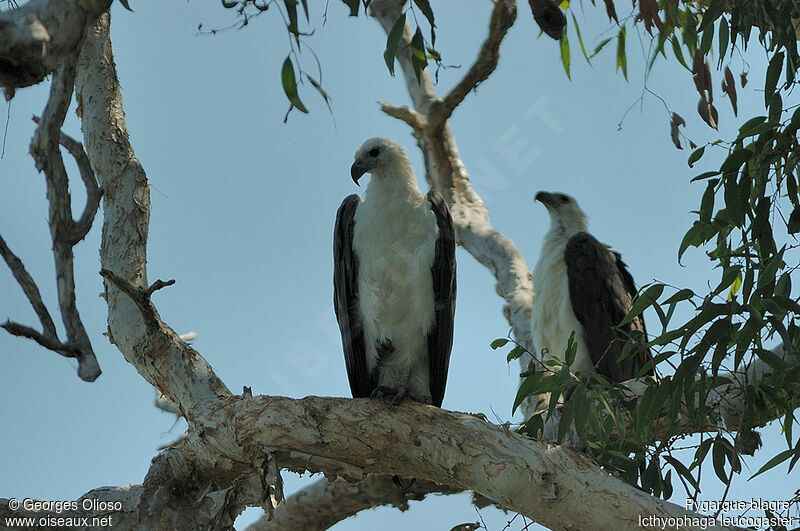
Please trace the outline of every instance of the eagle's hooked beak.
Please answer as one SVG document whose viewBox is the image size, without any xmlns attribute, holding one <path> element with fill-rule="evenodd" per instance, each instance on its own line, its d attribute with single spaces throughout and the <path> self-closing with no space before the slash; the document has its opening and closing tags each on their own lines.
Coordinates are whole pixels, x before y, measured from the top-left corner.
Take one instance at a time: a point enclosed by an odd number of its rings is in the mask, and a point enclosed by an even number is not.
<svg viewBox="0 0 800 531">
<path fill-rule="evenodd" d="M 548 193 L 543 191 L 539 191 L 535 197 L 535 201 L 541 202 L 545 207 L 549 207 L 550 205 L 554 204 L 553 194 Z"/>
<path fill-rule="evenodd" d="M 359 180 L 367 170 L 363 168 L 361 164 L 356 160 L 351 167 L 351 175 L 352 179 L 356 184 L 360 186 L 358 182 Z"/>
</svg>

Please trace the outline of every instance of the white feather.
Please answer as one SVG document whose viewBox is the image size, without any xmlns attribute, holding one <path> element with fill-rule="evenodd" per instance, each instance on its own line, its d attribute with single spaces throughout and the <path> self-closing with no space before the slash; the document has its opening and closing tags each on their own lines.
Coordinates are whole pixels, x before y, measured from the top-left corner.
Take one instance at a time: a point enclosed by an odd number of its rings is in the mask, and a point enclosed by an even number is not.
<svg viewBox="0 0 800 531">
<path fill-rule="evenodd" d="M 532 340 L 537 353 L 544 359 L 553 358 L 564 360 L 570 335 L 574 331 L 578 348 L 572 370 L 586 373 L 595 371 L 585 340 L 582 325 L 575 316 L 570 298 L 566 264 L 564 260 L 564 254 L 567 241 L 578 232 L 587 231 L 586 216 L 571 197 L 570 202 L 557 209 L 548 207 L 551 218 L 551 226 L 544 239 L 541 251 L 533 272 L 534 296 L 531 323 Z"/>
<path fill-rule="evenodd" d="M 372 171 L 372 177 L 354 216 L 353 246 L 359 261 L 358 281 L 359 307 L 363 319 L 368 371 L 372 372 L 378 364 L 377 342 L 389 338 L 396 351 L 380 364 L 378 385 L 396 389 L 404 388 L 412 398 L 425 402 L 431 401 L 427 347 L 427 334 L 434 320 L 434 300 L 431 268 L 434 260 L 437 231 L 436 218 L 425 196 L 420 192 L 412 169 L 401 148 L 393 142 L 382 140 L 400 151 Z"/>
</svg>

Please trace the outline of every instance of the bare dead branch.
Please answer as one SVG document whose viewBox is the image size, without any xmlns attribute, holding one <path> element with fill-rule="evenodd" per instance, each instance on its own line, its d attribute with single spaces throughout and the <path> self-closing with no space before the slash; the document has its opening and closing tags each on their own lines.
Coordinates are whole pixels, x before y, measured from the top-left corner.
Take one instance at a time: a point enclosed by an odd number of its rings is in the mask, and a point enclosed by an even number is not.
<svg viewBox="0 0 800 531">
<path fill-rule="evenodd" d="M 406 106 L 397 106 L 382 102 L 381 101 L 380 105 L 383 112 L 390 116 L 405 122 L 407 124 L 412 127 L 417 135 L 423 134 L 424 129 L 427 127 L 427 120 L 424 116 L 412 109 Z"/>
<path fill-rule="evenodd" d="M 37 314 L 43 327 L 43 332 L 9 321 L 3 326 L 10 333 L 35 340 L 40 344 L 65 356 L 74 357 L 78 360 L 78 376 L 85 381 L 94 381 L 101 372 L 76 306 L 72 246 L 84 236 L 75 240 L 72 236 L 75 232 L 74 223 L 72 218 L 67 176 L 59 148 L 60 129 L 70 103 L 74 83 L 75 53 L 66 56 L 54 74 L 49 98 L 39 126 L 32 140 L 30 150 L 38 169 L 45 174 L 49 207 L 49 222 L 55 260 L 59 307 L 67 334 L 67 342 L 59 342 L 53 321 L 42 301 L 38 289 L 18 258 L 11 253 L 4 241 L 0 242 L 0 250 Z M 96 207 L 86 221 L 90 225 Z"/>
<path fill-rule="evenodd" d="M 271 521 L 264 517 L 247 528 L 251 531 L 266 531 L 292 529 L 303 529 L 309 531 L 324 530 L 343 520 L 367 508 L 389 505 L 404 511 L 408 509 L 408 502 L 422 500 L 429 494 L 454 494 L 462 490 L 423 480 L 416 480 L 408 489 L 400 489 L 393 481 L 391 477 L 371 475 L 358 483 L 350 483 L 342 479 L 331 481 L 323 478 L 296 492 L 276 507 Z"/>
<path fill-rule="evenodd" d="M 489 34 L 481 47 L 477 58 L 467 73 L 447 95 L 430 109 L 428 117 L 431 129 L 436 129 L 444 126 L 445 121 L 450 117 L 455 109 L 471 91 L 488 78 L 495 69 L 498 63 L 500 46 L 505 36 L 515 20 L 517 12 L 516 2 L 512 0 L 496 0 L 489 25 Z"/>
<path fill-rule="evenodd" d="M 68 344 L 62 343 L 54 336 L 49 336 L 38 331 L 30 327 L 10 321 L 10 320 L 0 326 L 13 335 L 34 340 L 43 347 L 58 353 L 66 357 L 75 358 L 79 355 L 80 351 L 77 347 Z"/>
<path fill-rule="evenodd" d="M 56 329 L 53 321 L 45 305 L 42 300 L 40 292 L 35 282 L 25 268 L 23 263 L 10 249 L 1 235 L 0 238 L 0 253 L 3 257 L 11 271 L 15 279 L 22 289 L 36 313 L 43 328 L 43 335 L 51 339 L 57 337 Z"/>
</svg>

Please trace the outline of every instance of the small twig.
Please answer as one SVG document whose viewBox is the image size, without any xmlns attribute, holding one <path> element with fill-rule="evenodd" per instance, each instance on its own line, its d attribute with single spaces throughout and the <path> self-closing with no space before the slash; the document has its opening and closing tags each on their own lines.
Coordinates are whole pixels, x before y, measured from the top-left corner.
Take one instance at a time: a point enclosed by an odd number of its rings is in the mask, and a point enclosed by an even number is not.
<svg viewBox="0 0 800 531">
<path fill-rule="evenodd" d="M 156 280 L 149 288 L 138 287 L 134 285 L 128 280 L 107 269 L 102 269 L 99 274 L 123 292 L 130 297 L 137 306 L 142 314 L 148 327 L 158 327 L 161 321 L 155 308 L 151 301 L 151 297 L 152 293 L 158 290 L 176 283 L 174 279 L 166 281 Z"/>
<path fill-rule="evenodd" d="M 77 358 L 81 351 L 76 346 L 69 344 L 60 342 L 56 337 L 41 333 L 30 327 L 10 321 L 10 320 L 0 326 L 13 335 L 28 338 L 34 340 L 40 345 L 50 350 L 58 353 L 66 357 Z"/>
</svg>

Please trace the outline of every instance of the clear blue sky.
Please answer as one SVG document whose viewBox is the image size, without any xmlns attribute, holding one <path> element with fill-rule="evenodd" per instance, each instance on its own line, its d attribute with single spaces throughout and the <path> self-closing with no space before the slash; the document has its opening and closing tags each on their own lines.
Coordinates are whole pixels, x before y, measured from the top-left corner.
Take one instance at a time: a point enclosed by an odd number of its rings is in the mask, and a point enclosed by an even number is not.
<svg viewBox="0 0 800 531">
<path fill-rule="evenodd" d="M 196 27 L 224 27 L 235 19 L 216 2 L 133 2 L 134 14 L 113 5 L 112 35 L 131 139 L 150 180 L 152 207 L 148 268 L 150 280 L 176 278 L 177 283 L 154 296 L 162 318 L 180 333 L 196 331 L 195 345 L 234 393 L 246 385 L 260 394 L 350 396 L 332 304 L 332 234 L 335 212 L 343 198 L 356 190 L 348 174 L 354 151 L 368 136 L 391 136 L 407 147 L 419 175 L 424 167 L 407 126 L 380 113 L 376 102 L 409 103 L 402 79 L 390 77 L 381 58 L 386 36 L 374 20 L 347 18 L 344 4 L 331 0 L 325 26 L 316 10 L 309 41 L 323 65 L 323 85 L 332 98 L 333 116 L 308 84 L 300 90 L 311 115 L 292 113 L 287 124 L 281 122 L 287 106 L 278 75 L 290 45 L 280 19 L 270 11 L 243 30 L 202 37 Z M 692 223 L 703 185 L 688 183 L 693 176 L 720 163 L 722 150 L 713 151 L 691 170 L 685 165 L 689 150 L 677 151 L 669 140 L 669 117 L 662 102 L 649 94 L 618 122 L 643 91 L 643 53 L 649 36 L 628 33 L 628 81 L 614 71 L 613 42 L 588 67 L 572 33 L 572 82 L 564 75 L 556 42 L 539 36 L 526 2 L 520 2 L 519 18 L 504 42 L 500 67 L 457 110 L 451 122 L 465 164 L 488 207 L 495 227 L 513 240 L 533 266 L 548 222 L 545 210 L 532 201 L 537 190 L 560 190 L 574 195 L 589 215 L 591 231 L 621 252 L 640 285 L 655 279 L 701 291 L 719 277 L 699 250 L 690 250 L 679 267 L 675 254 L 683 233 Z M 0 397 L 5 406 L 0 413 L 0 497 L 74 499 L 94 487 L 141 482 L 158 447 L 180 436 L 184 425 L 153 406 L 154 391 L 107 341 L 99 263 L 100 220 L 76 250 L 77 302 L 104 373 L 94 384 L 79 381 L 72 361 L 0 332 Z M 444 408 L 483 413 L 499 423 L 510 419 L 519 368 L 487 345 L 508 331 L 490 273 L 459 249 L 459 288 L 454 347 Z M 29 116 L 42 113 L 48 88 L 45 84 L 18 92 L 11 105 L 5 154 L 0 163 L 0 232 L 25 263 L 53 312 L 57 306 L 43 181 L 27 152 L 34 125 Z M 438 90 L 442 95 L 464 72 L 485 37 L 490 1 L 454 2 L 436 2 L 437 44 L 446 64 L 464 66 L 440 71 Z M 368 511 L 335 526 L 340 530 L 428 528 L 443 529 L 479 519 L 466 494 L 414 502 L 406 514 L 389 508 Z M 686 133 L 699 144 L 732 136 L 739 123 L 719 92 L 720 134 L 708 128 L 695 113 L 698 97 L 688 72 L 674 62 L 658 61 L 647 85 L 687 120 Z M 729 499 L 783 499 L 800 479 L 795 473 L 734 483 Z M 4 264 L 0 268 L 0 317 L 38 326 L 37 319 Z M 752 83 L 740 91 L 740 117 L 761 112 L 763 58 L 750 53 Z M 586 3 L 581 30 L 590 52 L 603 37 L 617 34 L 601 10 Z M 765 430 L 766 452 L 745 461 L 753 473 L 782 446 L 777 425 Z M 489 508 L 480 512 L 490 529 L 501 529 L 511 516 Z M 721 493 L 716 478 L 708 478 L 702 499 L 714 500 Z M 286 495 L 309 481 L 286 473 Z M 64 131 L 79 138 L 81 124 L 71 112 Z M 78 185 L 73 191 L 74 210 L 81 212 L 84 196 Z M 302 55 L 303 67 L 314 72 L 314 59 L 308 51 Z M 258 517 L 253 508 L 238 521 L 240 526 Z M 738 56 L 731 66 L 736 74 L 743 68 Z M 672 501 L 683 501 L 679 484 Z"/>
</svg>

